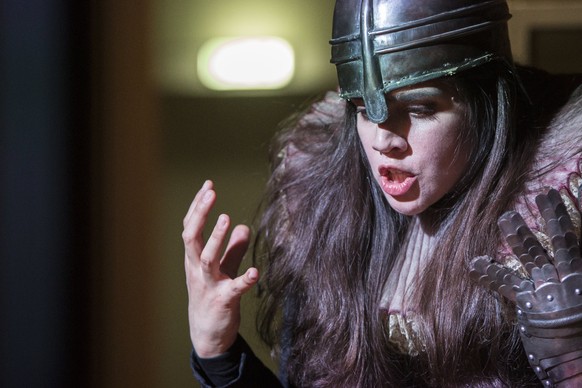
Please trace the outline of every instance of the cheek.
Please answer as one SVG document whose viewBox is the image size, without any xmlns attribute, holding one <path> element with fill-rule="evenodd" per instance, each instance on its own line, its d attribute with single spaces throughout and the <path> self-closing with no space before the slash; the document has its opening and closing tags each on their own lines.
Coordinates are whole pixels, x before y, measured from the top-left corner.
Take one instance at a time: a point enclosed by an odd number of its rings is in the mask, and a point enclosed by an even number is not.
<svg viewBox="0 0 582 388">
<path fill-rule="evenodd" d="M 375 153 L 372 147 L 373 141 L 373 136 L 374 134 L 371 128 L 366 128 L 365 124 L 361 125 L 358 119 L 357 131 L 359 139 L 367 157 L 368 161 L 372 164 L 372 155 Z"/>
<path fill-rule="evenodd" d="M 443 120 L 435 124 L 427 131 L 418 132 L 419 136 L 415 139 L 417 147 L 416 150 L 418 154 L 423 153 L 422 167 L 426 173 L 425 178 L 429 180 L 424 183 L 440 192 L 442 191 L 447 192 L 460 178 L 466 169 L 469 152 L 469 147 L 465 147 L 459 144 L 460 140 L 459 132 L 463 126 L 461 121 L 455 114 L 447 120 Z"/>
<path fill-rule="evenodd" d="M 451 168 L 454 159 L 456 144 L 453 138 L 449 137 L 447 133 L 440 133 L 433 130 L 430 134 L 424 133 L 409 139 L 412 150 L 412 155 L 416 162 L 421 164 L 423 169 L 427 169 L 430 171 L 443 171 Z"/>
<path fill-rule="evenodd" d="M 465 172 L 467 168 L 470 152 L 470 147 L 463 146 L 457 131 L 453 131 L 445 136 L 442 141 L 437 143 L 434 164 L 438 169 L 438 173 L 444 181 L 447 191 L 455 185 Z"/>
<path fill-rule="evenodd" d="M 356 120 L 356 128 L 358 136 L 363 144 L 365 144 L 367 136 L 369 136 L 371 129 L 369 123 L 368 123 L 361 119 L 360 114 L 356 115 L 357 119 Z"/>
<path fill-rule="evenodd" d="M 440 167 L 454 169 L 456 170 L 457 163 L 465 161 L 465 147 L 460 144 L 461 140 L 460 132 L 463 126 L 460 119 L 457 115 L 453 115 L 446 120 L 432 131 L 431 136 L 426 136 L 423 140 L 423 145 L 431 154 L 435 161 Z"/>
<path fill-rule="evenodd" d="M 456 161 L 458 161 L 457 148 L 456 138 L 442 138 L 441 141 L 434 141 L 429 143 L 429 147 L 432 147 L 432 155 L 434 159 L 433 162 L 441 168 L 444 169 L 455 169 Z"/>
</svg>

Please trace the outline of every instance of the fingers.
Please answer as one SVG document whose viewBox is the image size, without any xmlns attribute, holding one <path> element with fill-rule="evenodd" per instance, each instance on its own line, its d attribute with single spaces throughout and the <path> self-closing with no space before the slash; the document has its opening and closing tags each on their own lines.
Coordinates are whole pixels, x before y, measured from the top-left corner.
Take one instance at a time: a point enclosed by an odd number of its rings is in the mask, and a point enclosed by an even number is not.
<svg viewBox="0 0 582 388">
<path fill-rule="evenodd" d="M 182 236 L 184 241 L 186 253 L 186 262 L 194 268 L 198 268 L 206 279 L 212 281 L 224 280 L 226 275 L 231 279 L 235 279 L 241 262 L 248 248 L 250 241 L 250 229 L 244 225 L 239 225 L 234 228 L 223 255 L 222 251 L 230 225 L 230 218 L 225 214 L 220 215 L 211 234 L 205 243 L 203 233 L 210 211 L 215 203 L 216 197 L 212 181 L 206 181 L 193 200 L 184 219 L 184 230 Z M 250 275 L 258 276 L 255 269 Z M 251 286 L 255 283 L 247 276 Z M 238 286 L 246 289 L 245 284 Z"/>
<path fill-rule="evenodd" d="M 237 225 L 233 230 L 230 238 L 223 258 L 220 264 L 220 270 L 231 278 L 234 279 L 237 275 L 240 264 L 248 248 L 250 241 L 250 231 L 248 227 L 244 225 Z"/>
<path fill-rule="evenodd" d="M 546 264 L 550 263 L 548 258 L 543 248 L 536 237 L 527 226 L 519 213 L 515 212 L 509 212 L 504 214 L 499 218 L 498 225 L 503 235 L 510 247 L 527 271 L 535 281 L 534 274 L 536 274 L 535 268 L 541 268 Z"/>
<path fill-rule="evenodd" d="M 555 190 L 550 190 L 547 195 L 538 195 L 536 198 L 536 203 L 540 212 L 546 223 L 546 231 L 552 240 L 552 244 L 556 250 L 567 247 L 570 241 L 565 240 L 569 238 L 576 240 L 573 224 L 566 208 L 559 193 Z M 559 237 L 554 240 L 554 237 Z"/>
<path fill-rule="evenodd" d="M 554 190 L 550 190 L 547 195 L 538 195 L 536 198 L 536 203 L 546 224 L 545 228 L 554 249 L 554 264 L 560 279 L 563 278 L 572 272 L 571 263 L 574 259 L 580 258 L 580 250 L 575 229 L 567 210 L 558 191 Z"/>
<path fill-rule="evenodd" d="M 204 242 L 202 234 L 210 211 L 216 199 L 216 194 L 211 188 L 211 183 L 205 184 L 196 196 L 192 203 L 189 211 L 184 221 L 184 230 L 182 234 L 185 246 L 186 254 L 190 260 L 198 259 L 204 247 Z"/>
<path fill-rule="evenodd" d="M 217 222 L 207 242 L 200 255 L 200 265 L 201 269 L 205 275 L 214 280 L 216 274 L 219 272 L 221 249 L 225 240 L 228 229 L 230 224 L 230 220 L 228 216 L 223 214 L 218 217 Z"/>
<path fill-rule="evenodd" d="M 239 297 L 241 296 L 256 284 L 259 278 L 259 274 L 257 268 L 251 267 L 242 275 L 234 279 L 231 283 L 230 289 L 234 297 Z"/>
<path fill-rule="evenodd" d="M 516 302 L 516 293 L 520 291 L 519 287 L 523 280 L 514 274 L 508 269 L 494 262 L 487 256 L 482 256 L 472 259 L 471 266 L 470 277 L 481 285 L 498 292 L 505 297 L 512 301 Z"/>
<path fill-rule="evenodd" d="M 213 182 L 209 180 L 206 180 L 203 185 L 201 189 L 199 190 L 191 204 L 185 217 L 183 221 L 184 227 L 185 227 L 192 215 L 196 206 L 200 201 L 203 194 L 207 192 L 208 190 L 213 188 Z"/>
</svg>

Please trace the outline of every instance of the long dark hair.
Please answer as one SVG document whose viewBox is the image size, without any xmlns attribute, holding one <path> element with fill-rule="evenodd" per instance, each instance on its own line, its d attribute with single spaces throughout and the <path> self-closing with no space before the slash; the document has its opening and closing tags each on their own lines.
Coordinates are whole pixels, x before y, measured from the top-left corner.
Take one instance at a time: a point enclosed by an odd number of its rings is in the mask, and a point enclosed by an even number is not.
<svg viewBox="0 0 582 388">
<path fill-rule="evenodd" d="M 346 103 L 344 118 L 319 122 L 304 119 L 311 113 L 303 114 L 278 135 L 272 147 L 273 172 L 269 181 L 255 248 L 255 260 L 264 266 L 261 287 L 265 292 L 258 320 L 259 331 L 266 342 L 282 353 L 281 373 L 295 386 L 380 386 L 388 385 L 477 386 L 524 384 L 526 376 L 533 376 L 528 370 L 512 325 L 512 309 L 468 279 L 468 261 L 475 256 L 485 254 L 495 255 L 499 242 L 496 220 L 510 206 L 522 184 L 537 135 L 516 122 L 521 118 L 519 85 L 512 66 L 496 63 L 456 76 L 454 83 L 469 106 L 466 135 L 474 146 L 469 170 L 449 195 L 433 207 L 439 216 L 439 244 L 429 259 L 428 271 L 422 271 L 413 299 L 416 303 L 423 351 L 416 358 L 398 354 L 389 342 L 386 315 L 379 307 L 384 285 L 399 251 L 410 220 L 390 208 L 372 175 L 357 134 L 354 107 Z"/>
</svg>

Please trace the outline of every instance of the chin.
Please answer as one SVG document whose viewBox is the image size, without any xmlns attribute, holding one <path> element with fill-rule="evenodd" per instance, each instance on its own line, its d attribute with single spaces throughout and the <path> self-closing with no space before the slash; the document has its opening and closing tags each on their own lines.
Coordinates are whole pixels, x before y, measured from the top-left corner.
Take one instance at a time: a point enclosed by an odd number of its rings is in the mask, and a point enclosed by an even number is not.
<svg viewBox="0 0 582 388">
<path fill-rule="evenodd" d="M 392 209 L 401 214 L 407 216 L 415 216 L 420 214 L 424 212 L 428 207 L 421 204 L 416 201 L 405 201 L 407 202 L 395 200 L 392 196 L 387 198 L 389 204 Z"/>
</svg>

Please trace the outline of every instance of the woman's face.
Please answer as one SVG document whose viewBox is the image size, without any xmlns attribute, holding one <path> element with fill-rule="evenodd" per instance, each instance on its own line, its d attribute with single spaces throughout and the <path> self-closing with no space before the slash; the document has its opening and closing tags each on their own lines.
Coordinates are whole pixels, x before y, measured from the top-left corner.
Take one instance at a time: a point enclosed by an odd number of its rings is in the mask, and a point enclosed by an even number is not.
<svg viewBox="0 0 582 388">
<path fill-rule="evenodd" d="M 358 133 L 375 178 L 392 208 L 405 215 L 418 215 L 434 204 L 452 189 L 465 171 L 471 150 L 469 146 L 460 144 L 460 134 L 465 126 L 465 104 L 460 102 L 457 92 L 450 84 L 440 81 L 431 81 L 390 92 L 386 96 L 389 112 L 389 120 L 378 125 L 367 120 L 363 100 L 353 100 L 357 110 L 357 125 Z"/>
</svg>

